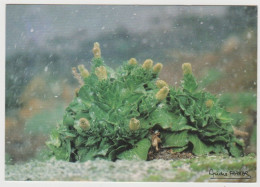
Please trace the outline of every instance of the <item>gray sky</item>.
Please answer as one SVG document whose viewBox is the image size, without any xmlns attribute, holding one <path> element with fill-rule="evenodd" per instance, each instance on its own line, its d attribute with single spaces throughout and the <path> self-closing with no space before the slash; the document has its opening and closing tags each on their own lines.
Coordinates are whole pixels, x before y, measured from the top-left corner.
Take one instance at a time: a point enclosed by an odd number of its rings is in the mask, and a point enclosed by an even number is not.
<svg viewBox="0 0 260 187">
<path fill-rule="evenodd" d="M 39 45 L 44 45 L 47 38 L 50 39 L 54 36 L 69 36 L 74 32 L 84 30 L 86 30 L 88 37 L 94 37 L 102 33 L 113 32 L 118 26 L 123 26 L 130 30 L 130 32 L 145 32 L 149 30 L 158 28 L 158 23 L 156 26 L 151 24 L 151 20 L 156 17 L 162 18 L 159 23 L 159 27 L 168 27 L 168 19 L 181 14 L 211 15 L 220 16 L 224 14 L 226 10 L 226 6 L 133 6 L 119 6 L 69 5 L 7 5 L 6 14 L 6 33 L 7 55 L 18 49 L 24 48 L 29 41 L 33 41 Z"/>
</svg>

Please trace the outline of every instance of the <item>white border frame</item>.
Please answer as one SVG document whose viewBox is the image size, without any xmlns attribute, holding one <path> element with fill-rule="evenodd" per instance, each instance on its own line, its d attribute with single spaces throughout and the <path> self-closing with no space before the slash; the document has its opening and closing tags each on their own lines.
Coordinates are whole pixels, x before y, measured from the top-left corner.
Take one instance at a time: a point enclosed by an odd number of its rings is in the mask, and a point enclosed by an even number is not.
<svg viewBox="0 0 260 187">
<path fill-rule="evenodd" d="M 258 6 L 260 1 L 254 0 L 188 0 L 161 0 L 159 1 L 153 0 L 88 0 L 24 0 L 0 0 L 0 67 L 0 88 L 1 92 L 0 101 L 0 125 L 0 170 L 0 186 L 15 186 L 19 185 L 26 186 L 42 186 L 49 185 L 50 187 L 59 185 L 64 187 L 72 185 L 83 186 L 108 186 L 106 185 L 120 186 L 124 185 L 129 186 L 133 185 L 138 186 L 145 186 L 147 185 L 151 187 L 160 185 L 167 186 L 191 185 L 195 187 L 198 186 L 234 186 L 238 187 L 243 186 L 257 186 L 260 180 L 260 173 L 257 172 L 257 182 L 255 183 L 198 183 L 184 183 L 176 182 L 172 183 L 168 182 L 148 182 L 144 183 L 138 182 L 78 182 L 37 182 L 32 181 L 28 182 L 13 182 L 5 181 L 5 114 L 5 27 L 6 5 L 10 4 L 66 4 L 70 5 L 74 4 L 107 5 L 174 5 L 247 5 Z M 258 160 L 259 148 L 260 142 L 258 137 L 257 139 L 257 171 L 260 165 Z M 257 59 L 259 59 L 259 45 L 257 48 Z M 260 103 L 259 99 L 257 99 L 257 110 Z M 259 87 L 257 87 L 257 95 L 259 95 Z M 260 14 L 260 10 L 258 8 L 258 19 Z M 259 134 L 259 126 L 257 129 L 257 134 Z M 257 70 L 259 70 L 259 66 L 257 66 Z M 259 35 L 259 28 L 257 34 Z M 258 37 L 258 45 L 259 43 L 259 37 Z M 257 119 L 259 116 L 257 112 Z M 258 20 L 258 26 L 259 24 L 259 18 Z M 258 126 L 258 119 L 257 124 Z"/>
</svg>

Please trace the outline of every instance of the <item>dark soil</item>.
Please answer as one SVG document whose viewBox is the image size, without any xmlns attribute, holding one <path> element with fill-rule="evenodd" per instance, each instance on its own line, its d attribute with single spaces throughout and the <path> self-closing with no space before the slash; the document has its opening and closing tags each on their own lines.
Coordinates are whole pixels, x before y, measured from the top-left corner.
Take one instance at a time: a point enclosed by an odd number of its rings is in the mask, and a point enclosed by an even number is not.
<svg viewBox="0 0 260 187">
<path fill-rule="evenodd" d="M 187 159 L 196 157 L 191 153 L 189 152 L 184 152 L 178 153 L 180 152 L 174 152 L 170 149 L 161 149 L 157 152 L 158 151 L 150 151 L 148 155 L 148 160 L 161 159 L 166 160 L 170 160 Z"/>
</svg>

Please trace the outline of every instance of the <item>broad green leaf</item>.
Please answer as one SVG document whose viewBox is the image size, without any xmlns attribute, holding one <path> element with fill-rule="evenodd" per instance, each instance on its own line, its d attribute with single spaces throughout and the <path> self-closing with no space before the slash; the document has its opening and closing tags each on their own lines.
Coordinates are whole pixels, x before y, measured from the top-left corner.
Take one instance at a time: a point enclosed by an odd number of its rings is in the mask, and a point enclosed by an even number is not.
<svg viewBox="0 0 260 187">
<path fill-rule="evenodd" d="M 134 94 L 128 96 L 130 97 L 125 98 L 123 102 L 126 104 L 130 105 L 134 104 L 139 101 L 142 97 L 143 96 L 145 96 L 141 93 L 136 93 Z"/>
<path fill-rule="evenodd" d="M 80 118 L 84 118 L 89 119 L 90 117 L 89 113 L 87 112 L 79 111 L 75 116 L 75 120 L 79 120 Z"/>
<path fill-rule="evenodd" d="M 118 156 L 120 152 L 121 153 L 127 149 L 128 145 L 122 145 L 116 148 L 112 149 L 112 151 L 110 151 L 108 157 L 109 157 L 109 159 L 113 161 L 117 159 L 117 154 Z M 110 148 L 108 149 L 110 150 Z"/>
<path fill-rule="evenodd" d="M 89 160 L 94 160 L 97 152 L 97 148 L 93 146 L 94 147 L 90 147 L 88 148 L 82 147 L 81 150 L 80 148 L 78 152 L 79 160 L 82 162 Z"/>
<path fill-rule="evenodd" d="M 148 151 L 151 145 L 151 142 L 147 139 L 143 139 L 136 144 L 134 148 L 129 150 L 125 151 L 117 156 L 119 159 L 126 160 L 145 160 L 147 159 Z"/>
<path fill-rule="evenodd" d="M 174 152 L 181 152 L 187 149 L 188 147 L 189 146 L 185 146 L 183 147 L 175 147 L 170 149 Z"/>
<path fill-rule="evenodd" d="M 163 129 L 172 128 L 176 122 L 177 120 L 178 122 L 178 117 L 164 109 L 163 105 L 162 104 L 162 108 L 158 108 L 150 114 L 148 119 L 149 121 L 152 125 L 153 126 L 157 124 L 159 124 Z"/>
<path fill-rule="evenodd" d="M 231 155 L 235 157 L 238 157 L 243 156 L 243 151 L 242 146 L 241 146 L 235 142 L 230 142 L 229 145 L 229 150 Z"/>
<path fill-rule="evenodd" d="M 162 136 L 164 136 L 165 141 L 163 143 L 163 147 L 183 147 L 187 145 L 189 141 L 188 136 L 188 135 L 187 131 L 181 131 L 181 132 L 165 133 L 165 136 L 163 133 Z"/>
<path fill-rule="evenodd" d="M 150 113 L 154 111 L 157 107 L 155 106 L 159 103 L 158 102 L 155 98 L 155 94 L 153 93 L 149 93 L 147 96 L 143 97 L 139 106 L 139 109 L 140 113 Z"/>
<path fill-rule="evenodd" d="M 89 110 L 89 114 L 92 119 L 95 120 L 108 120 L 108 116 L 109 117 L 107 113 L 108 112 L 106 112 L 101 109 L 96 105 L 92 104 L 92 105 Z"/>
<path fill-rule="evenodd" d="M 192 152 L 196 155 L 202 155 L 210 153 L 212 150 L 213 152 L 213 147 L 208 145 L 207 145 L 199 139 L 197 135 L 193 134 L 189 134 L 188 137 L 189 137 L 189 141 L 193 144 L 193 147 Z"/>
<path fill-rule="evenodd" d="M 82 102 L 88 106 L 89 108 L 91 104 L 91 103 L 93 100 L 93 96 L 92 92 L 89 87 L 89 85 L 85 85 L 81 87 L 78 93 L 78 98 L 80 98 L 80 102 Z"/>
<path fill-rule="evenodd" d="M 71 110 L 76 113 L 81 110 L 87 110 L 89 108 L 90 104 L 88 105 L 87 106 L 85 102 L 83 102 L 83 100 L 81 98 L 77 97 L 75 97 L 72 102 L 66 110 L 69 111 Z"/>
<path fill-rule="evenodd" d="M 185 74 L 183 78 L 182 86 L 184 90 L 186 90 L 190 92 L 193 92 L 197 89 L 198 85 L 196 80 L 193 74 Z"/>
<path fill-rule="evenodd" d="M 108 105 L 104 103 L 100 102 L 95 102 L 96 105 L 101 109 L 106 112 L 107 112 L 112 109 L 111 108 L 109 105 Z"/>
<path fill-rule="evenodd" d="M 187 120 L 186 118 L 180 115 L 177 119 L 178 120 L 174 120 L 171 129 L 173 132 L 186 130 L 197 131 L 197 129 L 196 128 L 189 125 L 188 126 Z"/>
<path fill-rule="evenodd" d="M 228 152 L 226 148 L 225 149 L 225 144 L 217 143 L 215 143 L 210 146 L 213 146 L 212 152 L 216 153 L 217 154 L 221 153 L 228 154 Z"/>
<path fill-rule="evenodd" d="M 74 118 L 69 114 L 67 113 L 69 112 L 66 112 L 63 119 L 63 124 L 67 126 L 73 126 L 74 124 Z"/>
</svg>

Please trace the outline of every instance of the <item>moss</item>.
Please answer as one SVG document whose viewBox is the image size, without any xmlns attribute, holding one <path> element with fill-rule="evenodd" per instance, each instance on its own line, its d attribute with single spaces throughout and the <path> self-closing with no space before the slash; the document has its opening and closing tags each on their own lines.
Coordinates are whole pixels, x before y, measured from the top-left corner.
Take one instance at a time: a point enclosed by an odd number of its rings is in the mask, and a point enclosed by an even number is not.
<svg viewBox="0 0 260 187">
<path fill-rule="evenodd" d="M 208 171 L 209 169 L 220 170 L 232 170 L 237 169 L 235 170 L 240 170 L 244 167 L 246 167 L 251 170 L 255 170 L 256 168 L 256 158 L 251 156 L 247 156 L 239 158 L 231 158 L 233 157 L 226 158 L 222 156 L 218 156 L 214 158 L 210 157 L 203 157 L 192 159 L 192 163 L 190 165 L 191 168 L 196 171 L 204 171 L 202 170 Z"/>
<path fill-rule="evenodd" d="M 165 180 L 162 176 L 158 175 L 151 175 L 149 176 L 142 181 L 146 182 L 164 182 Z"/>
<path fill-rule="evenodd" d="M 177 173 L 174 179 L 174 181 L 182 182 L 189 181 L 187 180 L 191 179 L 191 177 L 195 174 L 193 173 L 192 172 L 181 169 L 178 169 Z"/>
</svg>

